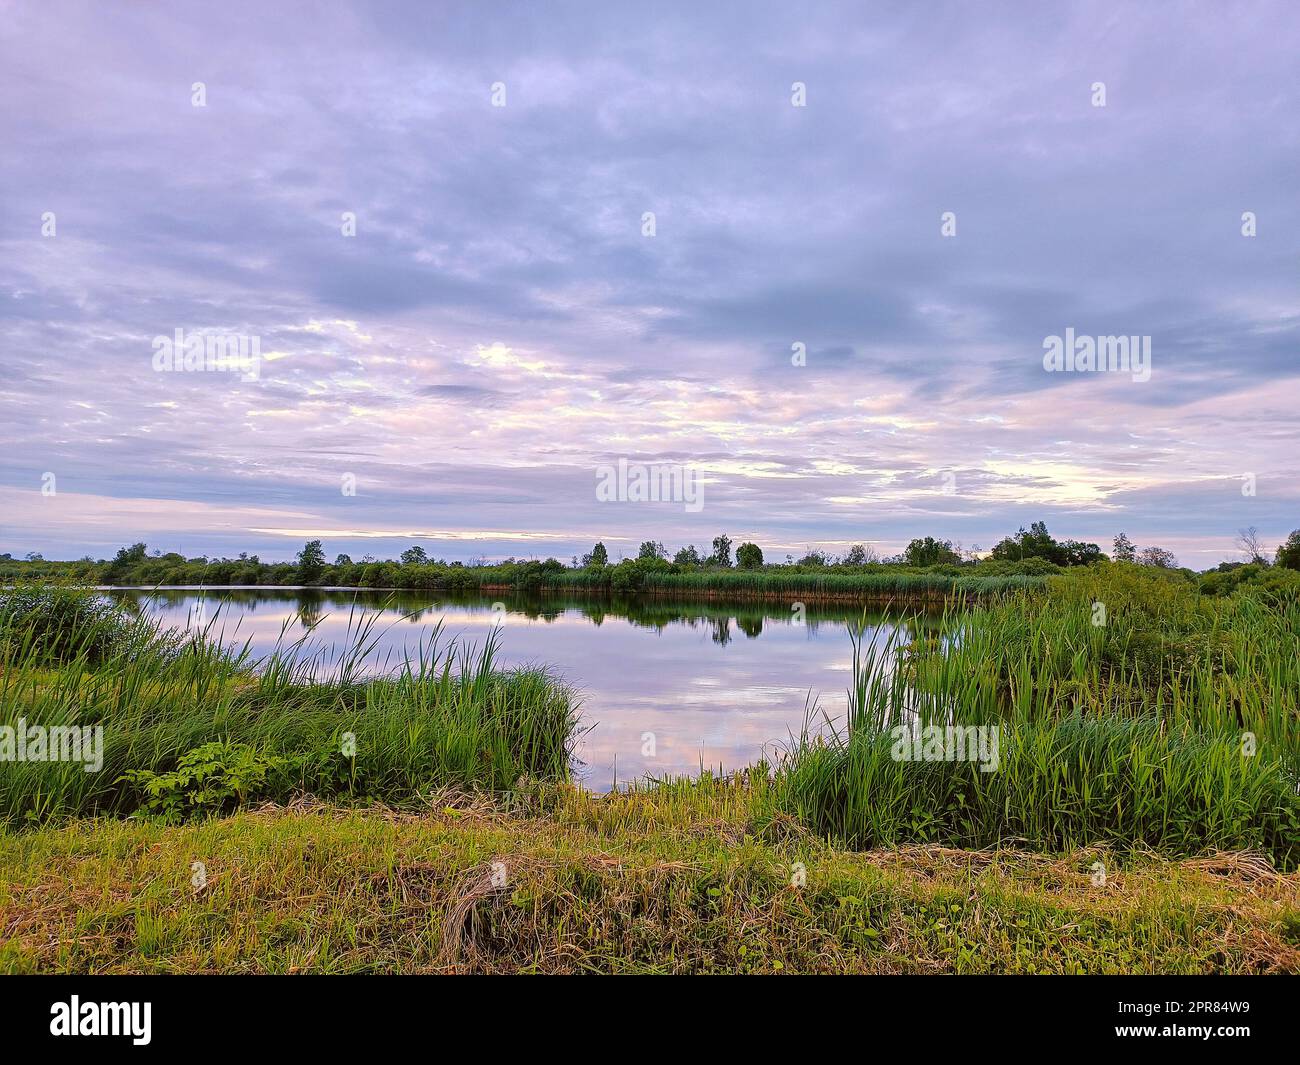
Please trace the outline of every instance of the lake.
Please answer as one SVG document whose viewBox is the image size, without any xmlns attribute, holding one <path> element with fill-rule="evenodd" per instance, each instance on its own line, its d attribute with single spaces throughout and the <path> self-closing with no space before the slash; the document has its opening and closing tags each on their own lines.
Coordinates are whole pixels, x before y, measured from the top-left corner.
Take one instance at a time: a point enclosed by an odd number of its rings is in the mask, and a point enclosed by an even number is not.
<svg viewBox="0 0 1300 1065">
<path fill-rule="evenodd" d="M 310 632 L 310 644 L 324 671 L 339 660 L 359 611 L 377 614 L 378 647 L 367 667 L 376 674 L 396 668 L 441 621 L 444 636 L 480 646 L 495 628 L 499 630 L 500 660 L 504 666 L 544 665 L 578 692 L 585 731 L 577 746 L 575 774 L 587 787 L 602 791 L 636 778 L 742 768 L 801 730 L 811 704 L 834 720 L 843 718 L 853 665 L 847 625 L 863 623 L 863 607 L 844 604 L 810 604 L 800 611 L 792 603 L 589 598 L 544 594 L 455 595 L 346 589 L 258 588 L 112 590 L 113 597 L 177 629 L 212 622 L 212 633 L 228 643 L 250 641 L 253 655 L 262 657 Z M 918 622 L 872 609 L 865 616 L 867 629 L 914 625 Z"/>
</svg>

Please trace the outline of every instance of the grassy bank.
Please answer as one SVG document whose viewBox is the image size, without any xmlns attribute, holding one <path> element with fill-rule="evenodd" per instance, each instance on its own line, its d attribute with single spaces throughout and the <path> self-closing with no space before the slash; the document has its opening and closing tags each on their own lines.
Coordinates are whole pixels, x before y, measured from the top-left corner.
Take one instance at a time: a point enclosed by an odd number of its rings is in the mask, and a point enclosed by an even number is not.
<svg viewBox="0 0 1300 1065">
<path fill-rule="evenodd" d="M 145 587 L 194 586 L 279 586 L 344 587 L 448 593 L 548 592 L 590 595 L 702 596 L 739 599 L 771 599 L 800 597 L 814 601 L 910 601 L 932 603 L 948 598 L 993 596 L 1043 585 L 1048 577 L 1063 570 L 1039 559 L 1021 563 L 993 561 L 926 567 L 897 563 L 768 565 L 745 569 L 717 565 L 679 564 L 660 559 L 625 559 L 616 563 L 568 567 L 554 559 L 472 565 L 438 562 L 404 563 L 393 561 L 327 564 L 309 575 L 293 564 L 145 558 L 129 568 L 115 568 L 104 562 L 0 562 L 0 582 L 62 581 L 82 584 Z"/>
<path fill-rule="evenodd" d="M 257 811 L 179 828 L 120 821 L 85 821 L 0 837 L 0 972 L 228 972 L 1255 973 L 1300 971 L 1300 882 L 1242 854 L 1177 861 L 1091 850 L 1048 856 L 1015 851 L 959 852 L 931 846 L 855 853 L 833 849 L 787 820 L 754 821 L 743 788 L 708 785 L 627 796 L 594 797 L 563 790 L 508 809 L 444 796 L 421 814 L 308 806 Z M 206 884 L 194 886 L 201 861 Z"/>
<path fill-rule="evenodd" d="M 729 570 L 688 573 L 646 573 L 638 588 L 644 594 L 685 596 L 692 595 L 745 598 L 788 599 L 800 596 L 815 600 L 852 601 L 941 602 L 949 598 L 973 598 L 1005 595 L 1013 592 L 1044 587 L 1047 578 L 1043 576 L 1019 575 L 958 575 L 936 572 L 871 572 L 863 573 L 785 572 L 780 569 L 753 572 Z"/>
</svg>

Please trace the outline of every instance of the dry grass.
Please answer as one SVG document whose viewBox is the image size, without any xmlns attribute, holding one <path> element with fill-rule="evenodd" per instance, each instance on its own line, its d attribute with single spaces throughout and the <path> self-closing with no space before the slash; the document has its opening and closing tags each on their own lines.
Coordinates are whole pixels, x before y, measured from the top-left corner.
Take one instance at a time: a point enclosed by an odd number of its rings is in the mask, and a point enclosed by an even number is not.
<svg viewBox="0 0 1300 1065">
<path fill-rule="evenodd" d="M 1257 855 L 1224 853 L 1179 862 L 1091 849 L 1063 855 L 921 846 L 855 853 L 835 850 L 801 833 L 755 834 L 725 789 L 701 789 L 692 808 L 679 793 L 669 813 L 663 800 L 644 816 L 633 816 L 636 797 L 598 798 L 556 788 L 505 810 L 484 799 L 440 794 L 424 812 L 339 808 L 304 801 L 180 828 L 102 820 L 0 837 L 0 970 L 12 972 L 1102 972 L 1255 973 L 1300 971 L 1300 874 L 1280 875 Z M 195 861 L 203 862 L 209 879 L 201 891 L 190 883 Z M 1106 866 L 1106 885 L 1095 885 L 1091 868 L 1099 860 Z M 800 863 L 807 876 L 801 887 L 791 884 Z"/>
</svg>

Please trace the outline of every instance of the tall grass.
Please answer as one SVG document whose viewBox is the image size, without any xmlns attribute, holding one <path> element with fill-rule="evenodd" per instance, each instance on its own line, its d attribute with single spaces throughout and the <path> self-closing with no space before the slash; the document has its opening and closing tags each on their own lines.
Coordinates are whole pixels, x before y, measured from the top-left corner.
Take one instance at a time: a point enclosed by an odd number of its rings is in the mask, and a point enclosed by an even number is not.
<svg viewBox="0 0 1300 1065">
<path fill-rule="evenodd" d="M 130 618 L 105 600 L 71 587 L 42 584 L 18 587 L 0 594 L 0 637 L 6 659 L 52 664 L 68 657 L 84 657 L 89 663 L 97 663 L 119 650 L 136 633 Z"/>
<path fill-rule="evenodd" d="M 1191 584 L 1131 565 L 1100 565 L 975 603 L 950 604 L 938 619 L 872 630 L 852 625 L 853 675 L 848 717 L 829 730 L 805 728 L 772 774 L 757 766 L 733 797 L 763 816 L 785 814 L 835 842 L 858 848 L 930 841 L 963 848 L 1013 843 L 1054 850 L 1100 843 L 1187 855 L 1214 848 L 1259 850 L 1286 868 L 1300 867 L 1300 598 L 1246 590 L 1223 596 L 1199 595 Z M 309 635 L 255 661 L 247 646 L 227 645 L 216 617 L 198 632 L 168 636 L 148 621 L 37 596 L 0 602 L 0 724 L 103 724 L 106 762 L 98 774 L 71 763 L 9 763 L 0 768 L 0 818 L 8 820 L 100 812 L 129 814 L 145 800 L 138 772 L 165 773 L 205 743 L 239 744 L 271 765 L 261 797 L 284 799 L 297 792 L 401 801 L 436 787 L 509 791 L 522 778 L 565 779 L 577 726 L 573 698 L 543 670 L 499 671 L 495 635 L 479 648 L 444 641 L 440 628 L 396 662 L 375 662 L 377 617 L 356 611 L 340 649 L 312 648 Z M 896 728 L 937 724 L 997 726 L 998 768 L 987 773 L 975 762 L 895 758 Z M 667 782 L 641 788 L 628 816 L 669 817 L 687 784 Z M 757 579 L 760 589 L 776 574 L 731 574 L 727 580 Z"/>
<path fill-rule="evenodd" d="M 349 620 L 349 637 L 335 665 L 327 666 L 330 656 L 301 639 L 254 660 L 247 645 L 225 646 L 216 615 L 201 629 L 179 638 L 145 619 L 118 618 L 119 636 L 107 645 L 90 626 L 65 633 L 57 663 L 37 633 L 46 619 L 11 604 L 0 608 L 0 725 L 103 725 L 104 761 L 100 772 L 86 772 L 81 762 L 5 762 L 0 773 L 0 820 L 37 820 L 94 813 L 131 814 L 145 798 L 125 774 L 172 771 L 184 755 L 212 742 L 245 747 L 274 767 L 261 798 L 286 799 L 299 790 L 323 796 L 358 796 L 398 802 L 433 788 L 508 790 L 522 778 L 566 779 L 578 715 L 572 694 L 542 669 L 499 670 L 496 633 L 478 648 L 444 639 L 438 627 L 398 666 L 371 680 L 377 636 L 374 616 L 361 614 Z"/>
<path fill-rule="evenodd" d="M 1300 864 L 1300 807 L 1293 775 L 1282 760 L 1267 752 L 1247 759 L 1233 738 L 1165 724 L 1153 716 L 1087 718 L 1077 715 L 1058 720 L 1001 725 L 998 770 L 987 773 L 971 761 L 900 761 L 893 758 L 894 735 L 868 728 L 823 743 L 802 744 L 777 778 L 778 805 L 820 834 L 848 847 L 867 848 L 926 841 L 970 849 L 1010 843 L 1049 851 L 1102 843 L 1189 856 L 1208 849 L 1260 850 L 1284 868 Z"/>
<path fill-rule="evenodd" d="M 1051 590 L 946 613 L 937 630 L 903 645 L 897 633 L 867 641 L 853 631 L 854 680 L 846 722 L 827 733 L 807 729 L 793 745 L 778 776 L 780 805 L 822 833 L 852 847 L 930 840 L 965 847 L 1015 841 L 1052 849 L 1103 842 L 1188 854 L 1210 848 L 1259 849 L 1287 868 L 1300 864 L 1300 602 L 1203 598 L 1185 586 L 1122 565 L 1057 580 Z M 895 728 L 947 724 L 998 726 L 1000 765 L 991 773 L 972 762 L 895 759 Z"/>
<path fill-rule="evenodd" d="M 714 594 L 736 596 L 784 597 L 801 595 L 833 599 L 884 599 L 888 598 L 941 600 L 953 596 L 995 595 L 1042 586 L 1046 578 L 1020 575 L 1000 576 L 954 576 L 942 573 L 893 572 L 839 573 L 784 571 L 780 569 L 748 571 L 740 570 L 710 569 L 696 572 L 645 574 L 640 586 L 641 591 L 656 594 Z"/>
</svg>

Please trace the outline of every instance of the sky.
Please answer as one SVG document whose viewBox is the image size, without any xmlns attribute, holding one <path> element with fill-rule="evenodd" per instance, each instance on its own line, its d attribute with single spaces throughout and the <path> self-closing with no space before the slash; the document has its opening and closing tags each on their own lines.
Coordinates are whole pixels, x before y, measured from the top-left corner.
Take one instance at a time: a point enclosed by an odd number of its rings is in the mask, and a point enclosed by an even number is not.
<svg viewBox="0 0 1300 1065">
<path fill-rule="evenodd" d="M 927 534 L 983 549 L 1037 519 L 1059 537 L 1163 545 L 1197 569 L 1237 556 L 1236 531 L 1254 525 L 1270 549 L 1300 524 L 1300 74 L 1300 9 L 1293 4 L 868 4 L 280 3 L 76 4 L 0 2 L 0 551 L 98 559 L 135 540 L 191 555 L 289 558 L 315 537 L 333 554 L 391 556 L 416 543 L 442 559 L 573 556 L 602 539 L 614 560 L 647 539 L 705 548 L 718 533 L 759 543 L 770 560 L 864 542 L 886 555 Z M 1046 369 L 1045 343 L 1072 335 L 1150 337 L 1150 375 Z M 159 344 L 177 333 L 256 342 L 257 372 L 157 370 Z M 600 472 L 624 459 L 632 470 L 675 471 L 698 489 L 696 504 L 599 495 Z"/>
</svg>

